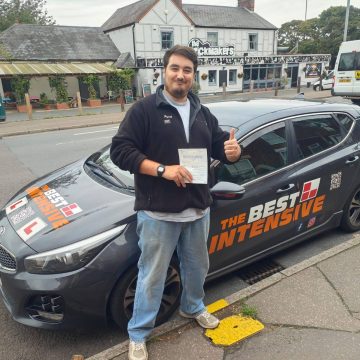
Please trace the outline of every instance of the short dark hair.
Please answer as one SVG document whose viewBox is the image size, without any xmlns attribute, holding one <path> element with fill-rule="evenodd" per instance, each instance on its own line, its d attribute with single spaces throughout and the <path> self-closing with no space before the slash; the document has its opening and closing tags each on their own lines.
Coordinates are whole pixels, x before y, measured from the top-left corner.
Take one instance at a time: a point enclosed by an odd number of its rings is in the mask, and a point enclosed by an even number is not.
<svg viewBox="0 0 360 360">
<path fill-rule="evenodd" d="M 168 50 L 166 52 L 163 58 L 163 64 L 165 69 L 168 66 L 170 57 L 175 54 L 180 55 L 192 61 L 192 62 L 194 66 L 194 72 L 196 72 L 198 65 L 198 58 L 196 53 L 193 48 L 186 46 L 178 45 L 174 46 Z"/>
</svg>

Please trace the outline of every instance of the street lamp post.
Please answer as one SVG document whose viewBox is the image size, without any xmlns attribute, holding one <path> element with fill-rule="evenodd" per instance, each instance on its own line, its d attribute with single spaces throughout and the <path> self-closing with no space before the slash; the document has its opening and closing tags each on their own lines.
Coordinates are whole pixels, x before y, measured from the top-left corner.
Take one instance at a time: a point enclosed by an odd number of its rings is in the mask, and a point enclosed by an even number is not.
<svg viewBox="0 0 360 360">
<path fill-rule="evenodd" d="M 347 4 L 346 15 L 345 21 L 344 32 L 343 41 L 346 41 L 347 37 L 348 24 L 349 18 L 350 2 L 350 0 L 347 0 Z"/>
<path fill-rule="evenodd" d="M 305 22 L 307 19 L 307 10 L 308 0 L 304 0 L 306 1 L 305 12 Z"/>
</svg>

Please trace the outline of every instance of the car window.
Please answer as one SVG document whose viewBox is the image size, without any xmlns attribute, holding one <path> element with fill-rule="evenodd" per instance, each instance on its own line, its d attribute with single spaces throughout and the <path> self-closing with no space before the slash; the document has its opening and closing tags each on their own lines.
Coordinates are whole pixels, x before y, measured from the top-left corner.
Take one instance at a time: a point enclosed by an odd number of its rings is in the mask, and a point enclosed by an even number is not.
<svg viewBox="0 0 360 360">
<path fill-rule="evenodd" d="M 287 165 L 288 152 L 285 131 L 285 122 L 280 122 L 262 129 L 251 135 L 241 142 L 242 150 L 242 154 L 240 160 L 233 164 L 220 164 L 216 170 L 217 181 L 227 181 L 239 184 L 242 184 L 256 178 L 264 175 L 281 168 Z"/>
<path fill-rule="evenodd" d="M 341 124 L 342 124 L 346 131 L 347 133 L 351 128 L 352 124 L 354 120 L 347 115 L 346 114 L 342 114 L 338 113 L 339 114 L 335 114 L 336 117 Z"/>
<path fill-rule="evenodd" d="M 355 57 L 356 53 L 354 52 L 350 52 L 352 53 L 345 53 L 341 54 L 339 62 L 338 71 L 350 71 L 355 70 Z"/>
<path fill-rule="evenodd" d="M 302 159 L 320 152 L 329 148 L 339 143 L 344 138 L 344 134 L 341 130 L 339 123 L 330 115 L 315 115 L 317 116 L 308 117 L 304 119 L 299 119 L 293 120 L 293 124 L 294 128 L 297 145 L 297 150 L 299 158 Z"/>
</svg>

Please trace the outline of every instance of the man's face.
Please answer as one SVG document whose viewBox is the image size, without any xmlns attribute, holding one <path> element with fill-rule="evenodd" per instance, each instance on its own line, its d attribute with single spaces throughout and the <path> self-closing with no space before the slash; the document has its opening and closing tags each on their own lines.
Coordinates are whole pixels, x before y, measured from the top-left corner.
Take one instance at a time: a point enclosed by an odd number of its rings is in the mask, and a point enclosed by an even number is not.
<svg viewBox="0 0 360 360">
<path fill-rule="evenodd" d="M 168 64 L 164 71 L 165 88 L 168 93 L 174 98 L 180 100 L 184 100 L 187 96 L 187 95 L 193 84 L 194 76 L 194 66 L 191 60 L 188 59 L 181 55 L 174 54 L 170 56 Z"/>
</svg>

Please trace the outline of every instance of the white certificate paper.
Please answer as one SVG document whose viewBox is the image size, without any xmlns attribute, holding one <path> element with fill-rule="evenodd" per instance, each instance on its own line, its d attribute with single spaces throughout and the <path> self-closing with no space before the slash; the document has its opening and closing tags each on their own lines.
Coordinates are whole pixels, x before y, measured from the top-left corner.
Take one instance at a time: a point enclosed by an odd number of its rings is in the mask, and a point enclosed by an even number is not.
<svg viewBox="0 0 360 360">
<path fill-rule="evenodd" d="M 196 148 L 194 149 L 178 149 L 179 153 L 180 165 L 186 168 L 192 175 L 193 179 L 192 184 L 207 184 L 208 176 L 208 169 L 207 148 Z"/>
</svg>

